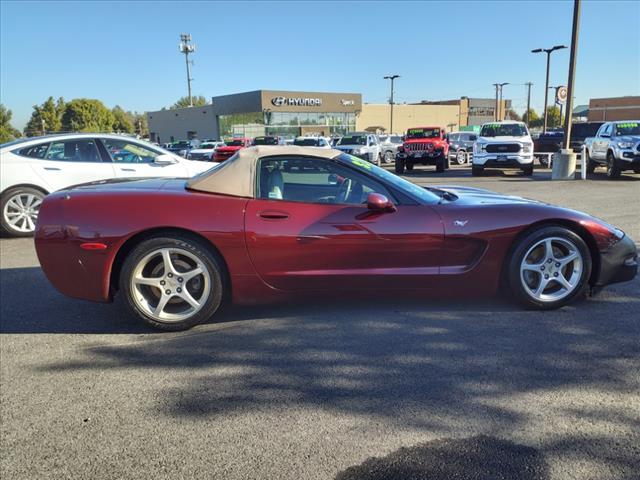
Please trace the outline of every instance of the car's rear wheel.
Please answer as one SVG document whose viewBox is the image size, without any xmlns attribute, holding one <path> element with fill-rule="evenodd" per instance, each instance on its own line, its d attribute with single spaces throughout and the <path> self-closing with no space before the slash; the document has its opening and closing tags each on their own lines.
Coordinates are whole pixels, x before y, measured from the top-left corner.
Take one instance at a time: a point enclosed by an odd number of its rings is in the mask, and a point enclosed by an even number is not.
<svg viewBox="0 0 640 480">
<path fill-rule="evenodd" d="M 619 178 L 621 174 L 621 170 L 616 163 L 616 160 L 613 154 L 613 152 L 609 151 L 606 156 L 607 164 L 607 177 L 610 179 L 615 179 Z"/>
<path fill-rule="evenodd" d="M 42 191 L 28 187 L 18 187 L 9 190 L 2 195 L 1 204 L 2 217 L 1 222 L 2 229 L 5 234 L 16 237 L 32 236 L 34 234 L 37 217 L 43 200 L 45 195 Z"/>
<path fill-rule="evenodd" d="M 597 168 L 597 162 L 591 159 L 588 149 L 585 149 L 585 154 L 586 172 L 589 174 L 593 174 L 595 171 L 596 166 Z"/>
<path fill-rule="evenodd" d="M 542 309 L 554 309 L 564 306 L 577 297 L 585 293 L 591 273 L 592 263 L 589 248 L 581 237 L 569 229 L 558 226 L 548 226 L 534 230 L 521 240 L 514 250 L 509 260 L 508 275 L 512 291 L 519 302 L 529 308 Z"/>
<path fill-rule="evenodd" d="M 185 236 L 172 236 L 151 238 L 140 243 L 132 250 L 124 262 L 120 277 L 120 286 L 125 296 L 128 308 L 146 323 L 156 328 L 171 331 L 183 330 L 205 322 L 213 315 L 220 306 L 226 289 L 222 261 L 204 245 L 197 241 Z"/>
</svg>

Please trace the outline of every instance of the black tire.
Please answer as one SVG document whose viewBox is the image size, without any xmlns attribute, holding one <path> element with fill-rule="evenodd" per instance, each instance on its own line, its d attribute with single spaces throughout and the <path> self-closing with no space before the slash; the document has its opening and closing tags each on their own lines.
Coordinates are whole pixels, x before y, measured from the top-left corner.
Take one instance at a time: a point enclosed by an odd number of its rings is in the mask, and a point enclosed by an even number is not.
<svg viewBox="0 0 640 480">
<path fill-rule="evenodd" d="M 13 237 L 26 237 L 33 236 L 35 229 L 35 220 L 37 217 L 37 211 L 34 215 L 30 215 L 30 219 L 17 220 L 15 227 L 8 220 L 15 219 L 14 202 L 7 206 L 8 202 L 18 196 L 23 197 L 33 195 L 34 201 L 38 200 L 37 209 L 38 212 L 42 201 L 46 195 L 43 191 L 29 187 L 17 187 L 9 189 L 3 193 L 0 203 L 0 225 L 4 234 Z M 30 220 L 34 225 L 34 229 L 27 231 L 22 231 L 22 226 L 28 229 Z"/>
<path fill-rule="evenodd" d="M 607 162 L 607 177 L 610 179 L 615 179 L 619 178 L 621 174 L 621 170 L 618 165 L 612 151 L 609 151 L 606 156 Z"/>
<path fill-rule="evenodd" d="M 548 158 L 550 158 L 546 155 L 540 155 L 539 157 L 538 155 L 538 160 L 541 166 L 545 167 L 543 168 L 548 168 L 549 166 Z"/>
<path fill-rule="evenodd" d="M 404 159 L 400 159 L 396 158 L 395 165 L 395 173 L 398 174 L 403 174 L 405 170 L 405 164 Z"/>
<path fill-rule="evenodd" d="M 472 165 L 472 176 L 480 176 L 483 174 L 484 170 L 484 168 L 480 166 Z"/>
<path fill-rule="evenodd" d="M 127 308 L 144 322 L 154 328 L 166 331 L 177 331 L 189 329 L 196 325 L 207 322 L 219 308 L 228 290 L 226 277 L 224 273 L 223 262 L 215 252 L 199 241 L 184 235 L 176 234 L 175 235 L 150 238 L 139 243 L 128 255 L 122 267 L 119 282 L 120 289 L 124 294 L 126 301 Z M 138 306 L 133 298 L 132 282 L 130 280 L 138 264 L 149 254 L 162 248 L 181 249 L 195 256 L 204 267 L 209 275 L 210 290 L 207 298 L 201 308 L 189 317 L 179 321 L 162 321 L 154 318 Z M 186 290 L 188 281 L 183 286 Z M 151 286 L 148 291 L 152 291 Z"/>
<path fill-rule="evenodd" d="M 589 174 L 593 174 L 595 171 L 596 166 L 597 168 L 597 162 L 591 159 L 588 149 L 585 149 L 585 150 L 586 172 Z"/>
<path fill-rule="evenodd" d="M 436 160 L 436 172 L 439 173 L 443 173 L 446 169 L 446 159 L 443 155 Z"/>
<path fill-rule="evenodd" d="M 533 174 L 533 169 L 534 171 L 533 163 L 532 165 L 523 167 L 522 170 L 524 176 L 532 176 Z"/>
<path fill-rule="evenodd" d="M 411 162 L 405 162 L 405 166 L 406 170 L 410 172 L 413 171 L 414 167 L 414 164 Z"/>
<path fill-rule="evenodd" d="M 559 308 L 569 303 L 578 297 L 586 295 L 592 268 L 592 260 L 590 250 L 582 238 L 570 229 L 559 226 L 541 226 L 525 235 L 515 246 L 507 262 L 507 279 L 513 295 L 519 303 L 530 309 L 547 310 Z M 523 285 L 523 281 L 521 277 L 520 268 L 525 256 L 531 247 L 542 240 L 551 237 L 565 239 L 574 244 L 581 257 L 582 265 L 582 271 L 573 291 L 563 298 L 553 301 L 540 301 L 529 294 Z"/>
</svg>

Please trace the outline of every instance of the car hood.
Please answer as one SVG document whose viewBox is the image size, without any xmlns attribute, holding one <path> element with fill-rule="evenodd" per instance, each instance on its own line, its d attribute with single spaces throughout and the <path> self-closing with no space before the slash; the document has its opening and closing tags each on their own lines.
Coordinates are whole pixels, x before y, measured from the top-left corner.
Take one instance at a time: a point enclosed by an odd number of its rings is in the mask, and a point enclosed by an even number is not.
<svg viewBox="0 0 640 480">
<path fill-rule="evenodd" d="M 191 148 L 190 153 L 198 153 L 196 154 L 205 153 L 211 153 L 215 150 L 213 149 L 202 149 L 196 148 L 198 149 L 192 149 Z"/>
<path fill-rule="evenodd" d="M 478 142 L 491 143 L 517 142 L 521 143 L 526 142 L 532 142 L 531 138 L 524 136 L 525 137 L 517 136 L 502 136 L 498 137 L 478 137 Z"/>
<path fill-rule="evenodd" d="M 434 143 L 443 141 L 442 139 L 438 138 L 417 138 L 413 139 L 408 139 L 403 142 L 403 143 L 407 144 L 418 143 Z"/>
<path fill-rule="evenodd" d="M 626 135 L 624 136 L 616 137 L 616 140 L 619 141 L 626 142 L 630 142 L 634 143 L 640 141 L 640 135 Z"/>
<path fill-rule="evenodd" d="M 461 186 L 436 185 L 428 187 L 452 193 L 459 198 L 454 203 L 469 205 L 486 205 L 509 204 L 535 204 L 544 205 L 544 203 L 536 200 L 528 199 L 521 197 L 502 194 L 495 192 L 489 190 L 471 187 Z"/>
<path fill-rule="evenodd" d="M 340 145 L 337 145 L 331 148 L 333 148 L 339 150 L 343 150 L 350 149 L 366 147 L 366 145 L 354 144 L 344 144 Z"/>
<path fill-rule="evenodd" d="M 219 152 L 234 152 L 244 147 L 240 146 L 223 146 L 225 147 L 220 147 L 216 150 Z"/>
</svg>

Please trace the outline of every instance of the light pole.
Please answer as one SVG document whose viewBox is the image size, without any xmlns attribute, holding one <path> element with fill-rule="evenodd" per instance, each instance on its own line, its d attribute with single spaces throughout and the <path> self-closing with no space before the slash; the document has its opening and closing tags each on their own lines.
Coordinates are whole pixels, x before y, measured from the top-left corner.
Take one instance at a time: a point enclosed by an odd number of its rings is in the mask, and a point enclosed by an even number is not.
<svg viewBox="0 0 640 480">
<path fill-rule="evenodd" d="M 498 85 L 500 86 L 499 93 L 499 104 L 500 116 L 499 120 L 502 120 L 503 118 L 502 112 L 503 110 L 503 98 L 502 94 L 503 86 L 508 85 L 510 84 L 507 82 L 503 83 Z"/>
<path fill-rule="evenodd" d="M 527 86 L 527 109 L 526 113 L 527 117 L 527 126 L 529 129 L 530 121 L 530 106 L 531 88 L 533 84 L 532 82 L 528 82 L 524 84 Z"/>
<path fill-rule="evenodd" d="M 547 112 L 548 92 L 549 84 L 550 62 L 550 56 L 553 51 L 568 48 L 564 45 L 557 45 L 553 47 L 548 49 L 543 49 L 539 48 L 530 51 L 533 53 L 538 53 L 545 52 L 547 55 L 546 76 L 545 89 L 544 112 L 543 134 L 547 129 Z"/>
<path fill-rule="evenodd" d="M 580 14 L 581 6 L 581 0 L 574 0 L 574 7 L 572 29 L 572 36 L 570 56 L 568 81 L 566 107 L 566 111 L 564 125 L 564 148 L 568 150 L 570 147 L 570 140 L 572 121 L 574 91 L 575 73 L 575 66 L 577 58 L 577 52 L 579 33 Z"/>
<path fill-rule="evenodd" d="M 500 114 L 502 99 L 502 87 L 509 84 L 508 82 L 503 82 L 505 83 L 494 83 L 493 86 L 494 84 L 496 90 L 495 105 L 495 121 L 500 121 Z"/>
<path fill-rule="evenodd" d="M 400 75 L 394 74 L 395 75 L 386 76 L 382 77 L 385 79 L 389 79 L 390 81 L 390 129 L 389 134 L 393 133 L 393 116 L 394 94 L 394 81 L 395 79 L 400 77 Z"/>
<path fill-rule="evenodd" d="M 195 52 L 196 46 L 190 43 L 191 41 L 191 34 L 180 34 L 180 40 L 179 49 L 181 53 L 185 54 L 186 67 L 187 71 L 188 94 L 189 102 L 189 106 L 193 106 L 191 87 L 191 83 L 192 79 L 190 73 L 190 63 L 188 58 L 189 54 Z"/>
</svg>

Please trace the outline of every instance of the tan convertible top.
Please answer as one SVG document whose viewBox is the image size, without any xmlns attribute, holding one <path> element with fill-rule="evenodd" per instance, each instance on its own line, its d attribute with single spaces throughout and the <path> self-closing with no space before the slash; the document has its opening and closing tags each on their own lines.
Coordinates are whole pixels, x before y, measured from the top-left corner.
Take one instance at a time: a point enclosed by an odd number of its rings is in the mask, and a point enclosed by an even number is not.
<svg viewBox="0 0 640 480">
<path fill-rule="evenodd" d="M 253 198 L 255 195 L 256 164 L 261 157 L 294 155 L 305 156 L 312 156 L 330 159 L 344 153 L 337 150 L 309 147 L 287 146 L 256 146 L 239 150 L 236 157 L 226 161 L 217 168 L 210 169 L 191 179 L 187 183 L 187 188 L 200 191 Z"/>
</svg>

